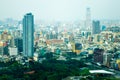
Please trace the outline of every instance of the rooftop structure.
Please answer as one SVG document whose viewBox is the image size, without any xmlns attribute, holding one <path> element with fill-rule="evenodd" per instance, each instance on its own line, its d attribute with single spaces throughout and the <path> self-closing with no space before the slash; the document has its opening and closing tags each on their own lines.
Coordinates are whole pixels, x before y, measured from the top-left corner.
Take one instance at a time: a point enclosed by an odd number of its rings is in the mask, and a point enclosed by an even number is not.
<svg viewBox="0 0 120 80">
<path fill-rule="evenodd" d="M 112 75 L 116 73 L 114 73 L 109 71 L 103 70 L 90 70 L 89 72 L 93 74 L 111 74 Z"/>
</svg>

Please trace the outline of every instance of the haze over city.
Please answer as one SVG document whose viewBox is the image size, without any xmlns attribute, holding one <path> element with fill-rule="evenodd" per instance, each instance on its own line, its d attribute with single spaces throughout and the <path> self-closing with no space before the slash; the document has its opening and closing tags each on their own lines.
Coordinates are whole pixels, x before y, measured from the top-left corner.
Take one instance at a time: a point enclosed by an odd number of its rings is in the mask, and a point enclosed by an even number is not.
<svg viewBox="0 0 120 80">
<path fill-rule="evenodd" d="M 24 14 L 28 12 L 32 12 L 35 16 L 35 19 L 41 20 L 52 21 L 50 20 L 63 21 L 69 21 L 80 20 L 84 20 L 86 15 L 86 8 L 89 7 L 91 8 L 91 18 L 94 19 L 112 19 L 114 20 L 119 19 L 120 15 L 119 7 L 120 3 L 120 0 L 1 0 L 0 5 L 0 19 L 2 19 L 11 18 L 21 20 Z"/>
<path fill-rule="evenodd" d="M 119 6 L 120 4 L 120 0 L 1 0 L 0 3 L 0 61 L 0 80 L 120 80 L 120 10 Z"/>
</svg>

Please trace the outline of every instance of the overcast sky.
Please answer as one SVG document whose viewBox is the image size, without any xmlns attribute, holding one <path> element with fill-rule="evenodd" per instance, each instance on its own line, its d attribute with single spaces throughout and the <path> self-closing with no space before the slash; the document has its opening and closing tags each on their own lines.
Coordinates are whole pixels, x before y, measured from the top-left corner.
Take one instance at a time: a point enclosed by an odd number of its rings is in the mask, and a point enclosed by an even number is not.
<svg viewBox="0 0 120 80">
<path fill-rule="evenodd" d="M 120 19 L 120 0 L 0 0 L 0 19 L 11 18 L 15 19 L 19 19 L 19 20 L 23 18 L 23 15 L 29 12 L 32 12 L 35 17 L 35 19 L 50 20 L 57 20 L 61 21 L 68 20 L 84 20 L 85 18 L 86 12 L 86 8 L 89 7 L 91 8 L 91 13 L 92 19 Z"/>
</svg>

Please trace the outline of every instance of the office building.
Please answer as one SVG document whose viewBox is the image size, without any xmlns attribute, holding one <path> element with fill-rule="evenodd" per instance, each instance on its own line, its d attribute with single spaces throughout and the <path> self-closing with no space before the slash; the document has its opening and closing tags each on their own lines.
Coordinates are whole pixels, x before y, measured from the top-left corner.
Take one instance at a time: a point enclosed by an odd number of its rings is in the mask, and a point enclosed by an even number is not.
<svg viewBox="0 0 120 80">
<path fill-rule="evenodd" d="M 18 54 L 19 53 L 23 52 L 23 39 L 21 38 L 15 38 L 14 41 L 16 43 L 14 43 L 18 50 Z"/>
<path fill-rule="evenodd" d="M 94 57 L 94 62 L 103 63 L 103 56 L 104 50 L 103 49 L 95 48 L 93 53 Z"/>
<path fill-rule="evenodd" d="M 82 44 L 80 43 L 75 43 L 75 50 L 76 54 L 80 54 L 82 48 Z"/>
<path fill-rule="evenodd" d="M 101 32 L 100 25 L 100 21 L 93 21 L 92 24 L 92 33 L 95 34 L 99 34 Z"/>
<path fill-rule="evenodd" d="M 34 15 L 33 17 L 32 13 L 28 13 L 24 16 L 23 21 L 23 55 L 29 57 L 33 57 L 34 49 L 33 45 L 34 47 Z"/>
<path fill-rule="evenodd" d="M 91 23 L 91 12 L 90 8 L 87 8 L 86 11 L 86 29 L 90 31 L 92 30 L 91 27 L 92 26 Z"/>
<path fill-rule="evenodd" d="M 104 24 L 101 29 L 103 31 L 107 30 L 106 29 L 106 26 Z"/>
</svg>

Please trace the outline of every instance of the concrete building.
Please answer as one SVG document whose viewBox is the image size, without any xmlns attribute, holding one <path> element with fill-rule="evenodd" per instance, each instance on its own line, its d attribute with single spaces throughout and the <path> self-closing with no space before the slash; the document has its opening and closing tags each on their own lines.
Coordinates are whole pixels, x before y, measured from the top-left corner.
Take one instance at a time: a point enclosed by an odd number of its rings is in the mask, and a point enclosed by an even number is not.
<svg viewBox="0 0 120 80">
<path fill-rule="evenodd" d="M 9 48 L 9 55 L 17 55 L 18 53 L 18 52 L 17 48 Z"/>
<path fill-rule="evenodd" d="M 95 48 L 93 53 L 94 55 L 94 62 L 103 63 L 103 56 L 104 50 L 103 49 Z"/>
<path fill-rule="evenodd" d="M 108 66 L 106 67 L 110 67 L 110 61 L 112 57 L 112 54 L 110 53 L 104 53 L 103 56 L 103 65 Z"/>
</svg>

